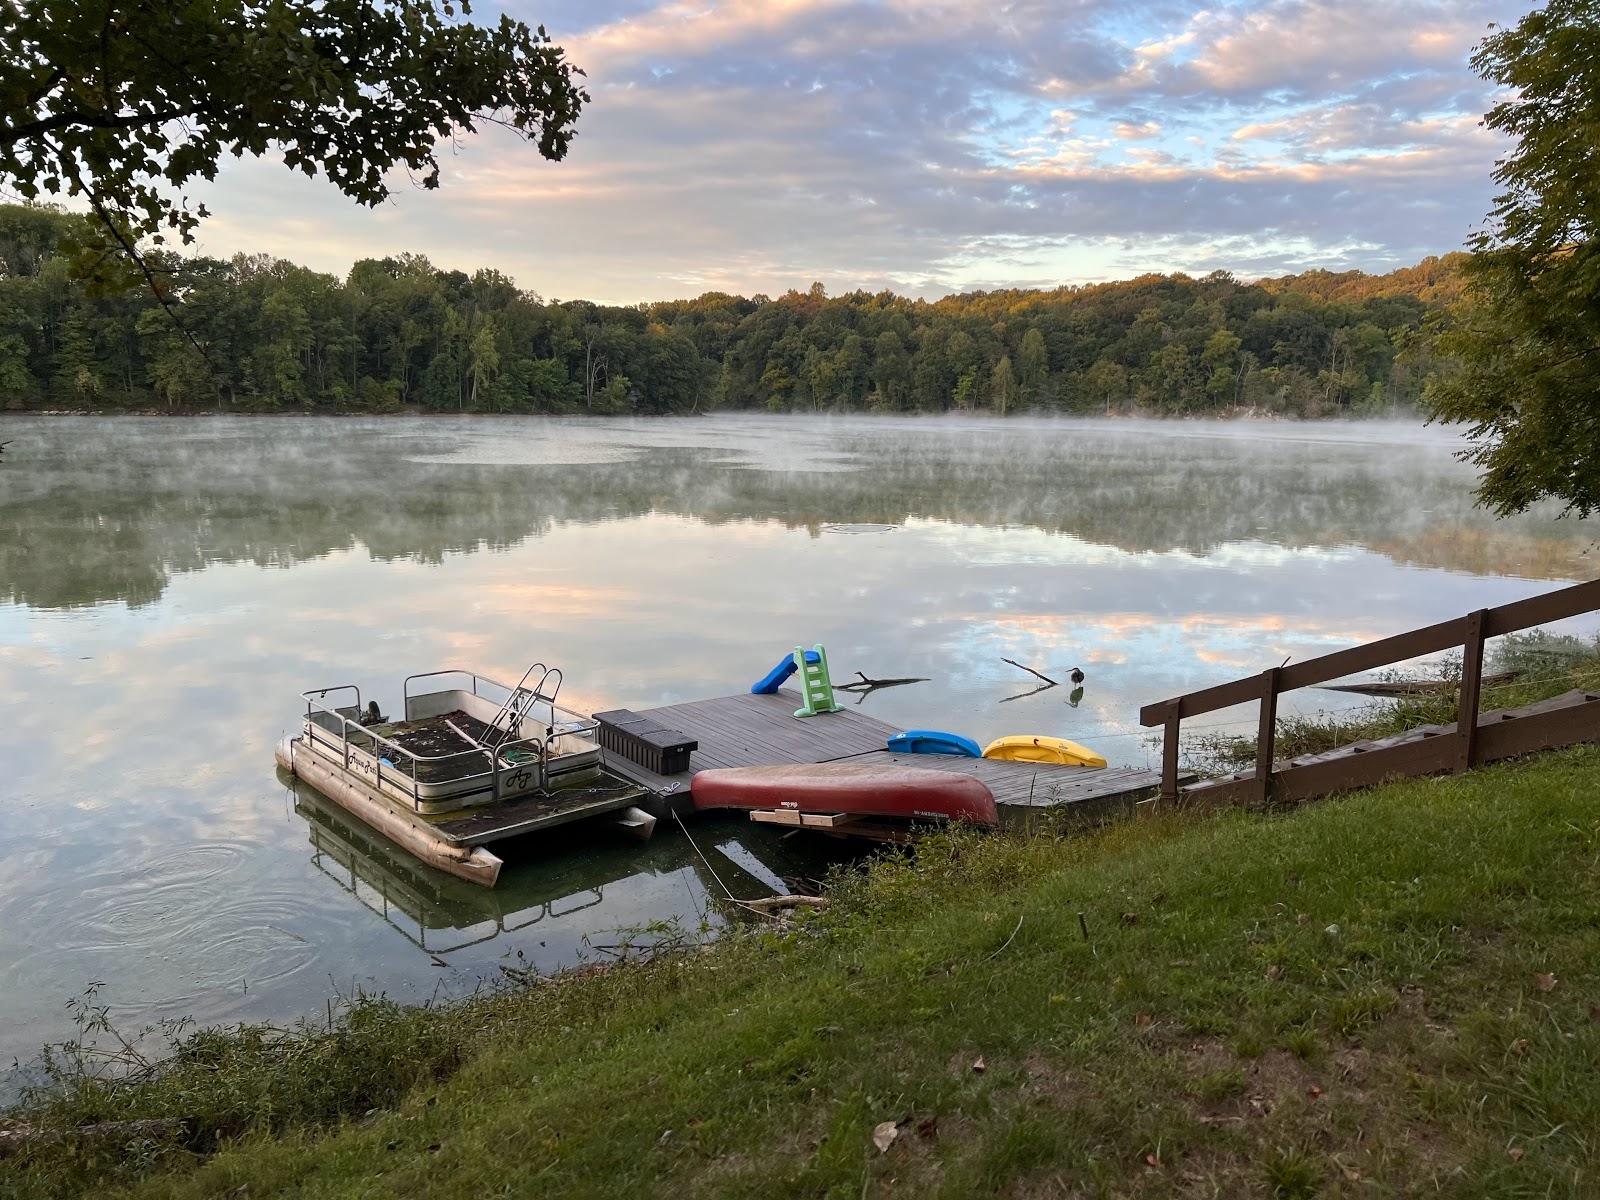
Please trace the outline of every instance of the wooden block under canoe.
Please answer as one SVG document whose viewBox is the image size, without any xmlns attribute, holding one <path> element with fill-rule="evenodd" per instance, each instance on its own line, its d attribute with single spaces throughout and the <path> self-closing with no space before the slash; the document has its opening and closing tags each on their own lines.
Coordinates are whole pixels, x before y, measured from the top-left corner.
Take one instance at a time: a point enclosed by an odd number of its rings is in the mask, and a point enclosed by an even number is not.
<svg viewBox="0 0 1600 1200">
<path fill-rule="evenodd" d="M 835 813 L 802 813 L 802 823 L 804 827 L 826 828 L 843 827 L 852 823 L 857 819 L 853 814 Z"/>
<path fill-rule="evenodd" d="M 751 821 L 793 827 L 826 828 L 843 827 L 858 819 L 853 815 L 840 813 L 804 813 L 794 810 L 756 810 L 749 813 Z"/>
</svg>

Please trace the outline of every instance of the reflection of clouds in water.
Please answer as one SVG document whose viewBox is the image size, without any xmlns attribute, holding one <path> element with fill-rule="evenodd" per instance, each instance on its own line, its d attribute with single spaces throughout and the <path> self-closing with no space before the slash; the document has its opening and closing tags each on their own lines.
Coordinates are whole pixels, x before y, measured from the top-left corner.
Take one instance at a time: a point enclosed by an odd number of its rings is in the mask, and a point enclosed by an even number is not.
<svg viewBox="0 0 1600 1200">
<path fill-rule="evenodd" d="M 1324 564 L 1334 564 L 1350 560 L 1357 552 L 1353 546 L 1305 546 L 1292 548 L 1259 541 L 1247 541 L 1222 545 L 1203 555 L 1184 553 L 1196 565 L 1222 571 L 1239 571 L 1267 567 L 1280 567 L 1292 561 L 1303 564 L 1314 561 Z"/>
<path fill-rule="evenodd" d="M 1166 694 L 1156 681 L 1175 668 L 1203 675 L 1216 666 L 1251 672 L 1280 661 L 1286 654 L 1304 658 L 1381 635 L 1351 627 L 1347 621 L 1321 622 L 1313 617 L 1292 617 L 1279 613 L 1223 615 L 1193 614 L 1175 620 L 1153 612 L 1096 613 L 1087 608 L 1075 613 L 965 613 L 966 636 L 958 657 L 967 664 L 963 684 L 975 692 L 1009 688 L 1027 678 L 1000 661 L 1004 657 L 1016 659 L 1062 680 L 1073 665 L 1084 667 L 1098 699 L 1109 694 L 1121 702 L 1119 722 L 1130 725 L 1138 705 Z M 1129 751 L 1121 747 L 1112 758 Z"/>
<path fill-rule="evenodd" d="M 600 617 L 621 615 L 624 606 L 634 594 L 617 588 L 605 589 L 575 584 L 496 582 L 476 591 L 472 603 L 488 611 L 509 615 L 534 611 L 545 617 Z"/>
<path fill-rule="evenodd" d="M 1220 649 L 1202 645 L 1194 647 L 1192 652 L 1196 660 L 1209 666 L 1232 667 L 1244 673 L 1259 669 L 1260 655 L 1253 652 L 1255 648 L 1246 646 L 1229 649 Z"/>
</svg>

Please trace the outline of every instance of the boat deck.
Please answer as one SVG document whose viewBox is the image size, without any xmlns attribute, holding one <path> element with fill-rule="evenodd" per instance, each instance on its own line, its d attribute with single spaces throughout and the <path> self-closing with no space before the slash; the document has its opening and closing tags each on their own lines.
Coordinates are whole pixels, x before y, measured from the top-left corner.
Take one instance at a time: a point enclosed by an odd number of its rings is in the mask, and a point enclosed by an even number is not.
<svg viewBox="0 0 1600 1200">
<path fill-rule="evenodd" d="M 646 790 L 633 781 L 603 778 L 600 782 L 586 786 L 568 786 L 514 800 L 463 810 L 465 814 L 431 822 L 435 830 L 448 841 L 460 845 L 480 845 L 587 818 L 617 811 L 638 803 L 646 797 Z"/>
<path fill-rule="evenodd" d="M 444 762 L 420 762 L 416 778 L 424 782 L 445 783 L 484 775 L 492 769 L 491 757 L 480 748 L 497 740 L 498 731 L 463 711 L 455 711 L 422 719 L 385 722 L 368 726 L 370 732 L 386 738 L 424 759 L 451 756 Z M 352 733 L 351 744 L 370 751 L 376 743 Z M 511 750 L 507 757 L 520 755 L 532 757 L 526 750 Z"/>
<path fill-rule="evenodd" d="M 990 788 L 1007 824 L 1038 810 L 1067 806 L 1086 816 L 1126 809 L 1159 789 L 1159 773 L 1141 768 L 1123 767 L 1094 768 L 932 755 L 898 755 L 887 752 L 886 739 L 902 730 L 854 709 L 800 719 L 792 716 L 802 697 L 789 690 L 768 695 L 742 694 L 641 710 L 640 714 L 699 741 L 689 772 L 665 777 L 613 754 L 607 756 L 608 769 L 636 781 L 664 801 L 687 796 L 691 775 L 703 769 L 848 760 L 889 763 L 959 773 L 978 778 Z"/>
</svg>

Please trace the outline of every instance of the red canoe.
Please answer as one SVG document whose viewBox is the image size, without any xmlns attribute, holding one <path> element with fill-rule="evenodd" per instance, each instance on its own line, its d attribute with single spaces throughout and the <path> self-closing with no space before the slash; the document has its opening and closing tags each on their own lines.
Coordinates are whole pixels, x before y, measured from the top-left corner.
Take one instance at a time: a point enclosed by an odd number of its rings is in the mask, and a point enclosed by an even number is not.
<svg viewBox="0 0 1600 1200">
<path fill-rule="evenodd" d="M 929 819 L 964 820 L 987 826 L 999 824 L 993 795 L 981 781 L 959 773 L 894 765 L 823 763 L 700 770 L 692 779 L 691 800 L 696 809 L 792 810 L 808 813 L 890 817 L 908 820 Z"/>
</svg>

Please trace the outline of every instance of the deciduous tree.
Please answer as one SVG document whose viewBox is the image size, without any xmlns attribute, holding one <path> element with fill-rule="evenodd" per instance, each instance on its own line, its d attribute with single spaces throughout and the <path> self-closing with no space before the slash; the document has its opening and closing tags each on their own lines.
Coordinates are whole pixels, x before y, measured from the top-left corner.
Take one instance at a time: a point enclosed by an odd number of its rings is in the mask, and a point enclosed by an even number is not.
<svg viewBox="0 0 1600 1200">
<path fill-rule="evenodd" d="M 1552 0 L 1511 27 L 1495 31 L 1480 44 L 1471 61 L 1480 75 L 1508 91 L 1486 116 L 1487 127 L 1514 140 L 1513 148 L 1494 173 L 1501 190 L 1465 269 L 1467 308 L 1455 328 L 1440 339 L 1440 348 L 1457 359 L 1458 370 L 1431 386 L 1428 398 L 1436 418 L 1467 424 L 1476 444 L 1466 456 L 1484 469 L 1479 490 L 1481 501 L 1502 515 L 1520 511 L 1544 497 L 1554 497 L 1580 516 L 1600 509 L 1600 1 Z"/>
<path fill-rule="evenodd" d="M 1047 378 L 1049 366 L 1047 346 L 1043 335 L 1037 327 L 1030 327 L 1021 339 L 1019 355 L 1020 383 L 1023 391 L 1029 400 L 1037 401 Z"/>
<path fill-rule="evenodd" d="M 1015 376 L 1009 356 L 1005 355 L 995 364 L 990 381 L 990 397 L 996 413 L 1001 416 L 1005 415 L 1013 399 L 1016 388 Z"/>
<path fill-rule="evenodd" d="M 442 140 L 492 124 L 524 136 L 548 159 L 565 155 L 585 95 L 576 70 L 544 33 L 503 15 L 493 26 L 455 20 L 471 11 L 467 0 L 14 0 L 0 4 L 0 178 L 24 198 L 81 197 L 100 219 L 108 242 L 136 261 L 139 240 L 188 239 L 205 210 L 187 205 L 182 189 L 215 175 L 224 156 L 261 155 L 275 148 L 290 169 L 322 175 L 359 204 L 376 205 L 389 196 L 391 171 L 402 169 L 427 188 L 440 179 L 436 148 Z M 78 266 L 106 274 L 107 246 L 86 246 Z"/>
</svg>

